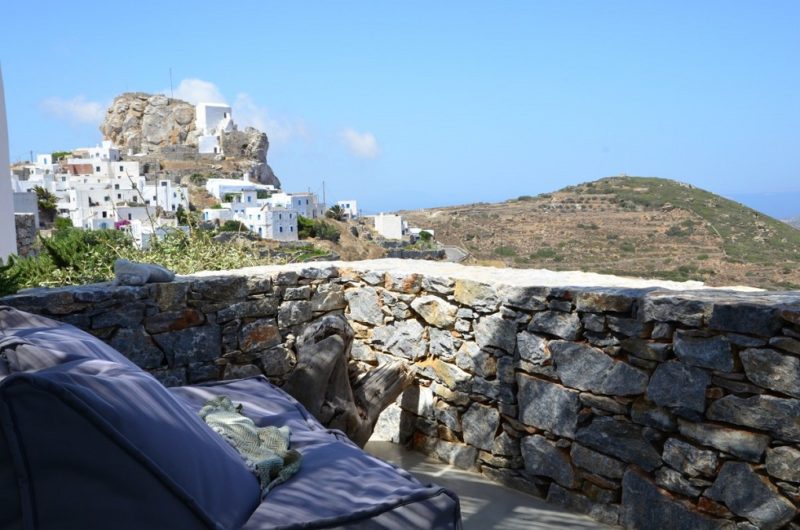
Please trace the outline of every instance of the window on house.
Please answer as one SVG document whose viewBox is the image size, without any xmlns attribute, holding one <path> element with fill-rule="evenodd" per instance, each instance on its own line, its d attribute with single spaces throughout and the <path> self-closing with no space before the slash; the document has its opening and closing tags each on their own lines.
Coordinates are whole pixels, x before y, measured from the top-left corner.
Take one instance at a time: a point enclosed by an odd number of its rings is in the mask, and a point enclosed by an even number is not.
<svg viewBox="0 0 800 530">
<path fill-rule="evenodd" d="M 283 227 L 279 227 L 279 232 L 283 233 L 281 232 L 283 232 Z"/>
<path fill-rule="evenodd" d="M 100 172 L 101 169 L 100 166 L 96 166 L 95 169 L 96 172 Z"/>
<path fill-rule="evenodd" d="M 104 199 L 105 202 L 110 201 L 110 196 L 105 196 Z"/>
<path fill-rule="evenodd" d="M 309 201 L 307 198 L 306 200 L 306 205 L 310 204 L 309 203 Z"/>
<path fill-rule="evenodd" d="M 132 202 L 136 203 L 137 201 L 138 203 L 138 198 L 135 196 L 132 197 Z"/>
<path fill-rule="evenodd" d="M 120 172 L 124 171 L 124 166 L 122 165 L 119 166 L 119 171 L 122 171 Z"/>
<path fill-rule="evenodd" d="M 114 188 L 115 190 L 119 190 L 120 189 L 120 185 L 119 184 L 115 184 Z"/>
<path fill-rule="evenodd" d="M 102 218 L 107 218 L 107 213 L 108 212 L 104 211 L 102 213 Z"/>
<path fill-rule="evenodd" d="M 128 213 L 128 220 L 132 220 L 132 214 L 130 213 Z"/>
<path fill-rule="evenodd" d="M 290 226 L 290 232 L 293 232 L 293 227 Z"/>
<path fill-rule="evenodd" d="M 117 194 L 118 200 L 121 200 L 122 199 L 122 195 L 121 194 Z"/>
</svg>

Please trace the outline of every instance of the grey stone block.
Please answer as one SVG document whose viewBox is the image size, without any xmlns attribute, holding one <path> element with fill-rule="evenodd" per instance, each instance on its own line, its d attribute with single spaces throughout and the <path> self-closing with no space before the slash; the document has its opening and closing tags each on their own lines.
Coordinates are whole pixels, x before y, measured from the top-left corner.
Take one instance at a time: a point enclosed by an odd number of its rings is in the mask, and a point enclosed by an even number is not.
<svg viewBox="0 0 800 530">
<path fill-rule="evenodd" d="M 777 529 L 792 520 L 796 513 L 794 505 L 787 499 L 779 494 L 767 480 L 754 472 L 751 466 L 745 463 L 729 461 L 724 464 L 712 487 L 706 491 L 705 495 L 714 500 L 722 502 L 734 513 L 747 519 L 758 527 L 766 530 Z"/>
<path fill-rule="evenodd" d="M 549 343 L 549 348 L 552 354 L 557 375 L 566 386 L 601 394 L 618 395 L 632 395 L 644 393 L 648 379 L 648 374 L 623 362 L 613 360 L 601 350 L 583 344 L 564 341 L 554 340 Z"/>
</svg>

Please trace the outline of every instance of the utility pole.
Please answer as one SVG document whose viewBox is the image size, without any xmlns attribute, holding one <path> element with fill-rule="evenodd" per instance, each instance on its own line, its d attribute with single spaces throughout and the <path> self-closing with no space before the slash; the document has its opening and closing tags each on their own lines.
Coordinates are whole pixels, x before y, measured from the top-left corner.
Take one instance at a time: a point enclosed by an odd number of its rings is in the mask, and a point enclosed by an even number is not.
<svg viewBox="0 0 800 530">
<path fill-rule="evenodd" d="M 30 150 L 30 162 L 33 163 L 33 152 L 34 151 Z"/>
<path fill-rule="evenodd" d="M 173 83 L 172 68 L 170 66 L 169 70 L 170 84 L 170 89 L 171 93 L 170 98 L 173 99 L 174 99 Z"/>
<path fill-rule="evenodd" d="M 327 206 L 326 199 L 325 182 L 323 179 L 322 183 L 323 197 L 323 205 Z"/>
</svg>

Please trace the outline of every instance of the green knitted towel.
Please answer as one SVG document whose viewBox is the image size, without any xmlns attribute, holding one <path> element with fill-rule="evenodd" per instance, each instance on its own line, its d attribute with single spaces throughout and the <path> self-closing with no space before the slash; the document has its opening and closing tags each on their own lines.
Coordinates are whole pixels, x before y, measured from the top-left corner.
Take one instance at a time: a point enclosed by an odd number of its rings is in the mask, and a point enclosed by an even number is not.
<svg viewBox="0 0 800 530">
<path fill-rule="evenodd" d="M 290 441 L 290 431 L 288 427 L 257 427 L 252 420 L 242 414 L 242 404 L 234 405 L 229 396 L 219 396 L 208 401 L 198 414 L 215 432 L 220 434 L 242 457 L 248 466 L 256 475 L 261 485 L 263 495 L 276 485 L 286 481 L 299 470 L 301 458 L 299 451 L 289 449 Z"/>
</svg>

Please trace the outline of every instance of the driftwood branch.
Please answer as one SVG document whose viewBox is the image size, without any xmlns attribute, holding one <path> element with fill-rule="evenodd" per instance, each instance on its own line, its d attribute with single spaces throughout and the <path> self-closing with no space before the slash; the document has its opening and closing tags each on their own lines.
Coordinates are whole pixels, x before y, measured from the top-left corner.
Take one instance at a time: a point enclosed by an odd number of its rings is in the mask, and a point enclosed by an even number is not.
<svg viewBox="0 0 800 530">
<path fill-rule="evenodd" d="M 341 430 L 358 445 L 363 447 L 370 437 L 381 412 L 390 404 L 412 383 L 414 371 L 410 365 L 400 360 L 381 365 L 353 382 L 349 368 L 349 354 L 353 336 L 352 330 L 342 315 L 328 315 L 309 324 L 302 333 L 296 343 L 298 362 L 284 389 L 301 403 L 322 423 L 328 427 Z"/>
</svg>

